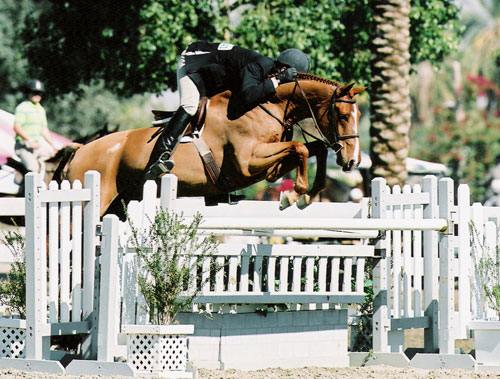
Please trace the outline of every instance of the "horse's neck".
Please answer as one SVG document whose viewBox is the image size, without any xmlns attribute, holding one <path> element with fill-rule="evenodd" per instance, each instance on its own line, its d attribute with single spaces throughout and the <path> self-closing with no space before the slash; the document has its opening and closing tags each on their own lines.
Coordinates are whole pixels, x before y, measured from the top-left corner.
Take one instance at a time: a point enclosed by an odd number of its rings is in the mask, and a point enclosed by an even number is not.
<svg viewBox="0 0 500 379">
<path fill-rule="evenodd" d="M 311 117 L 309 106 L 310 105 L 313 112 L 317 111 L 320 106 L 330 99 L 333 90 L 332 86 L 311 80 L 300 80 L 299 83 L 300 87 L 293 83 L 288 83 L 278 87 L 276 94 L 285 112 L 296 121 Z"/>
</svg>

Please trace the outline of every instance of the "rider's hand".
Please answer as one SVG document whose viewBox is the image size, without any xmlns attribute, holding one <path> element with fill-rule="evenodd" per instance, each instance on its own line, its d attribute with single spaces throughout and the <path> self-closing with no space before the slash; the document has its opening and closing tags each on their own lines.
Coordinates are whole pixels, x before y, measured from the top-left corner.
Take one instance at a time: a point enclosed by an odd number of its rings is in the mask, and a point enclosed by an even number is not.
<svg viewBox="0 0 500 379">
<path fill-rule="evenodd" d="M 297 72 L 296 68 L 292 67 L 291 67 L 277 74 L 277 78 L 280 84 L 291 82 L 295 80 L 297 76 Z"/>
<path fill-rule="evenodd" d="M 33 140 L 31 140 L 26 142 L 27 147 L 28 147 L 35 150 L 39 148 L 40 147 L 39 143 Z"/>
</svg>

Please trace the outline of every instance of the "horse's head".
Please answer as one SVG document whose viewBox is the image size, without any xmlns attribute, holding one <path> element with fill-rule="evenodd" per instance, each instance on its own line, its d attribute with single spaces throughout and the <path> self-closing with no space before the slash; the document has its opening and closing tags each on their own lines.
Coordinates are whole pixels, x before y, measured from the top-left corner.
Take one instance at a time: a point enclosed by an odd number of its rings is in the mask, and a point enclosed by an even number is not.
<svg viewBox="0 0 500 379">
<path fill-rule="evenodd" d="M 358 87 L 354 88 L 354 84 L 340 85 L 335 82 L 311 74 L 299 73 L 297 82 L 278 87 L 278 98 L 286 100 L 284 103 L 285 119 L 295 121 L 313 117 L 315 133 L 311 134 L 302 129 L 303 133 L 320 141 L 326 146 L 331 148 L 337 153 L 337 162 L 344 171 L 350 171 L 360 164 L 361 153 L 358 128 L 361 114 L 354 97 L 365 89 Z M 296 108 L 292 112 L 287 112 L 291 97 L 295 99 Z"/>
<path fill-rule="evenodd" d="M 355 96 L 364 90 L 361 88 L 353 88 L 354 84 L 349 84 L 335 88 L 326 105 L 328 107 L 326 111 L 327 117 L 320 117 L 320 125 L 329 144 L 337 154 L 337 163 L 345 171 L 350 171 L 360 164 L 361 156 L 359 133 L 359 122 L 361 114 L 355 100 Z"/>
</svg>

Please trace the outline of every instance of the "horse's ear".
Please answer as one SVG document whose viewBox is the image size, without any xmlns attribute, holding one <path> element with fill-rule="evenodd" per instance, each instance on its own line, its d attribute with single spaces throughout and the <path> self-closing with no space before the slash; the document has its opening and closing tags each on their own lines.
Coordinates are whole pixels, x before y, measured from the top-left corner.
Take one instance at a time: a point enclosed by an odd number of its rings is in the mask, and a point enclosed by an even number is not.
<svg viewBox="0 0 500 379">
<path fill-rule="evenodd" d="M 336 92 L 336 97 L 340 98 L 347 95 L 350 91 L 354 85 L 354 82 L 353 82 L 337 89 Z"/>
<path fill-rule="evenodd" d="M 349 93 L 350 96 L 353 97 L 365 91 L 366 87 L 362 86 L 358 87 L 353 87 Z"/>
</svg>

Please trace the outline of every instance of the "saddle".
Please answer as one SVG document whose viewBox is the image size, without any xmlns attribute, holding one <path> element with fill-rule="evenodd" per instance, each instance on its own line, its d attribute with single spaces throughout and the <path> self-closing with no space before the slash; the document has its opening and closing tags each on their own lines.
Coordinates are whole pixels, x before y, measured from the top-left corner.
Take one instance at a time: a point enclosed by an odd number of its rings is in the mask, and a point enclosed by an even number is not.
<svg viewBox="0 0 500 379">
<path fill-rule="evenodd" d="M 5 165 L 10 167 L 21 173 L 23 176 L 29 172 L 27 168 L 25 167 L 23 163 L 11 157 L 8 157 L 6 162 Z"/>
<path fill-rule="evenodd" d="M 201 97 L 199 101 L 197 111 L 192 121 L 182 136 L 193 136 L 194 133 L 198 138 L 205 122 L 208 102 L 208 97 Z M 173 117 L 175 111 L 152 110 L 154 117 L 153 127 L 161 127 L 158 131 L 154 133 L 150 140 L 154 138 L 168 125 L 168 121 Z M 189 142 L 187 141 L 181 141 L 182 142 Z"/>
<path fill-rule="evenodd" d="M 215 161 L 214 157 L 211 150 L 202 137 L 202 131 L 205 123 L 208 104 L 208 97 L 202 96 L 199 102 L 197 112 L 180 140 L 180 143 L 185 143 L 192 142 L 195 146 L 202 160 L 208 175 L 212 183 L 219 188 L 222 189 L 229 183 L 228 179 L 221 174 L 221 170 Z M 151 141 L 162 132 L 164 127 L 167 127 L 169 119 L 174 115 L 175 111 L 168 111 L 152 110 L 155 120 L 152 127 L 161 126 L 151 137 L 147 143 Z M 215 202 L 220 202 L 222 201 L 216 198 Z"/>
</svg>

